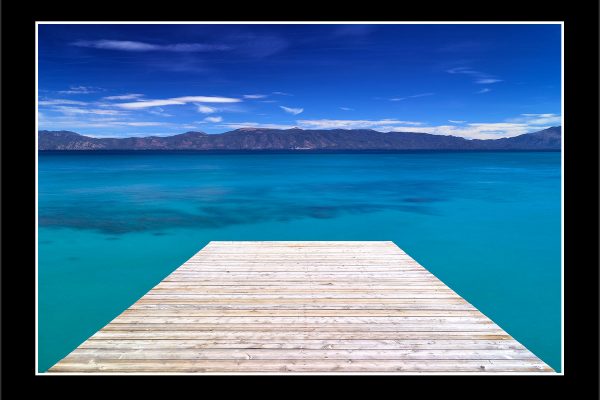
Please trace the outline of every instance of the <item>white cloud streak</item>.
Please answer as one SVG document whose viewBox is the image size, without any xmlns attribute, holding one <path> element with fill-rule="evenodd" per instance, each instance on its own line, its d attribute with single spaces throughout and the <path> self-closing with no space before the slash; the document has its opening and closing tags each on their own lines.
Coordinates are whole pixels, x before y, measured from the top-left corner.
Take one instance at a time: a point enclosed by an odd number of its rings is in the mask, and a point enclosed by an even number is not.
<svg viewBox="0 0 600 400">
<path fill-rule="evenodd" d="M 549 113 L 544 114 L 521 114 L 521 117 L 515 118 L 508 121 L 510 122 L 521 123 L 525 123 L 531 125 L 545 125 L 549 124 L 554 125 L 562 123 L 562 119 L 560 115 Z"/>
<path fill-rule="evenodd" d="M 172 52 L 197 52 L 218 51 L 229 50 L 230 46 L 218 44 L 185 43 L 167 44 L 155 44 L 137 41 L 119 40 L 81 40 L 71 43 L 73 46 L 109 50 L 137 52 L 159 51 Z"/>
<path fill-rule="evenodd" d="M 129 100 L 136 99 L 144 96 L 143 95 L 143 94 L 132 93 L 130 94 L 119 95 L 103 97 L 104 100 Z"/>
<path fill-rule="evenodd" d="M 433 93 L 429 92 L 427 93 L 423 93 L 410 96 L 407 97 L 411 98 L 416 98 L 420 97 L 431 96 L 435 94 Z"/>
<path fill-rule="evenodd" d="M 516 136 L 533 131 L 537 129 L 543 129 L 543 127 L 533 127 L 527 124 L 511 123 L 471 123 L 463 127 L 451 126 L 446 125 L 426 127 L 394 127 L 391 131 L 401 131 L 427 133 L 438 135 L 449 135 L 471 139 L 496 139 L 506 137 L 511 137 Z"/>
<path fill-rule="evenodd" d="M 86 102 L 72 100 L 58 99 L 48 99 L 46 100 L 42 100 L 38 101 L 38 105 L 43 106 L 48 106 L 67 105 L 85 105 L 88 103 Z"/>
<path fill-rule="evenodd" d="M 151 114 L 156 115 L 163 117 L 173 117 L 173 115 L 171 114 L 166 113 L 163 108 L 158 107 L 145 111 Z"/>
<path fill-rule="evenodd" d="M 281 106 L 279 107 L 285 111 L 286 112 L 295 115 L 297 115 L 303 112 L 305 110 L 302 108 L 295 108 L 283 106 Z"/>
<path fill-rule="evenodd" d="M 215 112 L 218 110 L 215 108 L 199 104 L 197 104 L 197 111 L 204 114 L 210 114 Z"/>
<path fill-rule="evenodd" d="M 247 95 L 243 95 L 243 98 L 248 99 L 262 99 L 268 97 L 267 95 L 261 94 L 249 94 Z"/>
<path fill-rule="evenodd" d="M 521 114 L 520 117 L 506 120 L 506 122 L 490 123 L 470 123 L 463 126 L 448 126 L 444 125 L 440 126 L 410 128 L 400 127 L 395 127 L 393 131 L 402 131 L 407 130 L 418 132 L 442 135 L 449 135 L 461 137 L 468 139 L 497 139 L 505 137 L 512 137 L 548 128 L 560 124 L 562 120 L 561 116 L 554 114 Z"/>
<path fill-rule="evenodd" d="M 480 72 L 472 70 L 472 69 L 465 67 L 457 67 L 449 69 L 445 72 L 447 72 L 451 74 L 464 74 L 475 75 L 480 74 Z"/>
<path fill-rule="evenodd" d="M 103 89 L 100 88 L 84 86 L 72 86 L 67 90 L 58 91 L 58 93 L 65 94 L 86 94 L 95 93 Z"/>
<path fill-rule="evenodd" d="M 88 114 L 101 115 L 124 115 L 128 113 L 122 111 L 116 110 L 98 109 L 88 108 L 84 108 L 68 106 L 64 106 L 54 106 L 51 110 L 67 115 L 84 115 Z"/>
<path fill-rule="evenodd" d="M 68 130 L 80 128 L 95 128 L 118 129 L 126 126 L 139 127 L 147 127 L 162 126 L 171 127 L 177 129 L 180 125 L 161 122 L 147 121 L 128 121 L 110 116 L 96 116 L 87 114 L 89 116 L 77 114 L 69 114 L 62 116 L 49 117 L 44 114 L 38 114 L 40 127 L 43 129 L 68 129 Z"/>
<path fill-rule="evenodd" d="M 479 79 L 475 81 L 475 83 L 480 84 L 491 84 L 503 81 L 499 79 L 487 78 L 482 78 L 484 79 Z"/>
<path fill-rule="evenodd" d="M 214 123 L 218 123 L 223 121 L 223 118 L 219 116 L 215 116 L 213 117 L 206 117 L 204 120 L 204 121 Z"/>
<path fill-rule="evenodd" d="M 201 96 L 185 96 L 181 97 L 155 100 L 143 100 L 132 102 L 115 104 L 117 107 L 129 109 L 138 109 L 152 107 L 172 105 L 183 105 L 189 103 L 236 103 L 242 101 L 236 98 Z"/>
<path fill-rule="evenodd" d="M 413 95 L 402 97 L 398 97 L 388 99 L 391 101 L 401 101 L 413 98 L 416 98 L 430 96 L 434 95 L 434 93 L 428 92 L 426 93 L 424 93 Z"/>
<path fill-rule="evenodd" d="M 446 70 L 449 74 L 463 74 L 472 76 L 475 79 L 474 83 L 479 84 L 492 84 L 502 82 L 502 80 L 495 77 L 495 76 L 479 71 L 477 71 L 467 67 L 457 67 Z"/>
</svg>

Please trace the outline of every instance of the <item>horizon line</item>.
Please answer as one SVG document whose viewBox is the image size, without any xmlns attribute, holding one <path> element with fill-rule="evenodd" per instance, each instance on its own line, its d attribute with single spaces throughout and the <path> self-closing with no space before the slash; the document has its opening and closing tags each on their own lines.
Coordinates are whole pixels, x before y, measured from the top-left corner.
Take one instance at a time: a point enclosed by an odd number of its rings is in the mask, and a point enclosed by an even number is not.
<svg viewBox="0 0 600 400">
<path fill-rule="evenodd" d="M 216 133 L 210 133 L 202 131 L 195 131 L 193 130 L 165 135 L 150 134 L 145 136 L 99 136 L 91 136 L 94 134 L 84 134 L 71 130 L 60 130 L 38 129 L 38 134 L 42 132 L 67 132 L 74 133 L 78 135 L 95 139 L 118 139 L 141 138 L 157 137 L 166 138 L 189 133 L 200 133 L 206 135 L 220 135 L 237 131 L 263 130 L 274 131 L 290 131 L 294 130 L 307 131 L 331 131 L 335 130 L 352 131 L 370 131 L 380 133 L 405 133 L 422 134 L 436 136 L 461 138 L 467 140 L 496 140 L 506 138 L 517 137 L 523 135 L 542 131 L 553 128 L 561 128 L 563 125 L 555 125 L 545 128 L 539 129 L 513 136 L 507 136 L 496 138 L 484 139 L 468 138 L 460 136 L 450 135 L 445 135 L 432 133 L 411 131 L 381 131 L 368 128 L 360 129 L 333 128 L 313 129 L 305 129 L 296 127 L 284 129 L 274 128 L 246 127 L 239 128 L 232 130 Z"/>
</svg>

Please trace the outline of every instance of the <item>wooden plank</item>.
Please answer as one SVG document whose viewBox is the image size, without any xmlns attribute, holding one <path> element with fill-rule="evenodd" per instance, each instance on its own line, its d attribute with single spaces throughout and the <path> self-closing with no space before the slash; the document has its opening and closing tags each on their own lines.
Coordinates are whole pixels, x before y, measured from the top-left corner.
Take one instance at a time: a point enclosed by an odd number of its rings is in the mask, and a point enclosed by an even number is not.
<svg viewBox="0 0 600 400">
<path fill-rule="evenodd" d="M 541 361 L 517 360 L 378 360 L 225 360 L 119 360 L 118 359 L 97 361 L 92 359 L 92 361 L 79 361 L 71 362 L 67 360 L 52 367 L 54 372 L 74 372 L 72 371 L 134 373 L 139 372 L 198 373 L 215 372 L 220 373 L 255 372 L 275 373 L 298 372 L 332 372 L 336 373 L 345 372 L 408 372 L 412 373 L 421 372 L 471 372 L 549 372 L 553 371 Z"/>
<path fill-rule="evenodd" d="M 281 324 L 362 324 L 378 325 L 383 324 L 424 324 L 428 325 L 437 324 L 481 323 L 486 324 L 490 324 L 493 322 L 482 316 L 446 316 L 442 317 L 404 316 L 370 316 L 366 317 L 328 316 L 308 317 L 271 315 L 262 317 L 252 316 L 207 317 L 179 316 L 172 316 L 124 315 L 122 314 L 111 322 L 113 324 L 117 323 L 126 324 L 154 324 L 158 323 L 163 324 Z"/>
<path fill-rule="evenodd" d="M 378 309 L 357 310 L 351 309 L 338 310 L 316 309 L 280 309 L 276 310 L 262 309 L 239 310 L 219 309 L 183 309 L 158 307 L 146 308 L 139 307 L 126 310 L 119 317 L 131 316 L 138 317 L 154 317 L 158 316 L 171 317 L 263 317 L 295 317 L 299 315 L 306 317 L 376 317 L 381 316 L 398 317 L 403 316 L 426 317 L 437 317 L 474 316 L 481 317 L 479 312 L 475 310 L 423 310 L 401 309 L 378 310 Z"/>
<path fill-rule="evenodd" d="M 354 372 L 413 373 L 552 372 L 547 365 L 391 242 L 296 242 L 211 242 L 134 304 L 51 368 L 49 372 L 178 373 L 285 373 Z"/>
<path fill-rule="evenodd" d="M 193 296 L 172 298 L 156 295 L 158 296 L 149 296 L 139 301 L 139 304 L 168 304 L 213 305 L 248 306 L 254 308 L 258 306 L 274 305 L 283 308 L 289 307 L 289 305 L 297 306 L 302 305 L 309 307 L 327 306 L 358 307 L 367 305 L 381 307 L 389 306 L 394 307 L 400 307 L 406 305 L 413 305 L 417 308 L 422 307 L 454 307 L 472 309 L 473 307 L 458 300 L 450 297 L 436 297 L 422 296 L 418 299 L 413 297 L 395 298 L 363 298 L 359 297 L 349 298 L 308 297 L 302 298 L 296 298 L 272 296 L 268 298 L 261 298 L 255 297 L 251 299 L 240 297 L 235 298 L 227 297 L 205 297 Z"/>
<path fill-rule="evenodd" d="M 118 331 L 102 329 L 91 337 L 97 339 L 153 339 L 157 340 L 168 339 L 217 339 L 221 338 L 234 339 L 267 339 L 280 340 L 309 339 L 377 339 L 394 340 L 417 339 L 471 339 L 500 340 L 512 340 L 510 336 L 504 332 L 494 331 L 412 331 L 396 332 L 390 331 L 380 332 L 376 331 L 356 332 L 330 332 L 318 330 L 312 331 L 283 331 L 279 332 L 269 331 L 190 331 L 180 330 L 166 331 L 156 330 Z"/>
<path fill-rule="evenodd" d="M 78 349 L 138 349 L 142 348 L 159 349 L 175 349 L 179 348 L 194 349 L 318 349 L 372 349 L 445 350 L 456 349 L 479 350 L 525 349 L 521 344 L 512 340 L 434 340 L 412 339 L 398 340 L 336 339 L 325 340 L 317 339 L 292 340 L 277 342 L 267 339 L 242 340 L 238 339 L 174 339 L 152 340 L 137 339 L 132 340 L 90 339 L 80 345 Z"/>
<path fill-rule="evenodd" d="M 248 359 L 257 360 L 294 360 L 298 359 L 313 360 L 396 360 L 400 359 L 405 360 L 516 360 L 520 359 L 533 361 L 538 359 L 525 349 L 493 349 L 489 350 L 453 349 L 434 350 L 430 349 L 383 349 L 352 349 L 348 350 L 326 349 L 224 349 L 205 348 L 201 350 L 176 348 L 164 349 L 84 349 L 78 348 L 69 355 L 69 362 L 86 361 L 92 358 L 98 361 L 115 359 L 124 360 L 244 360 Z"/>
<path fill-rule="evenodd" d="M 368 332 L 391 332 L 396 333 L 415 332 L 461 332 L 465 331 L 474 332 L 481 332 L 503 334 L 502 330 L 491 327 L 486 324 L 468 324 L 452 325 L 446 324 L 441 327 L 433 326 L 429 324 L 338 324 L 334 325 L 314 324 L 309 325 L 305 324 L 185 324 L 144 324 L 140 323 L 128 324 L 112 323 L 103 329 L 107 331 L 165 331 L 169 332 L 182 331 L 201 332 L 206 331 L 213 332 L 225 332 L 229 331 L 238 332 L 242 331 L 249 332 L 261 331 L 266 332 L 274 331 L 281 332 L 321 332 L 354 333 L 358 335 Z"/>
</svg>

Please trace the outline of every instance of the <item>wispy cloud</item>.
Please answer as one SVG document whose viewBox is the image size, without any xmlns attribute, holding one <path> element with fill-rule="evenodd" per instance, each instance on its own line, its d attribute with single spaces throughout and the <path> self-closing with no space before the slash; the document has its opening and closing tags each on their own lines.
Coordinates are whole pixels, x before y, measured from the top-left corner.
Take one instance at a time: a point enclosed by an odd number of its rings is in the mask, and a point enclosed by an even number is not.
<svg viewBox="0 0 600 400">
<path fill-rule="evenodd" d="M 416 98 L 421 97 L 430 96 L 434 95 L 434 93 L 428 92 L 427 93 L 423 93 L 410 96 L 407 97 L 412 98 Z"/>
<path fill-rule="evenodd" d="M 164 100 L 147 100 L 135 102 L 125 103 L 121 103 L 115 104 L 115 106 L 128 109 L 139 109 L 143 108 L 163 106 L 172 105 L 183 105 L 187 102 L 170 99 L 166 99 Z"/>
<path fill-rule="evenodd" d="M 388 99 L 391 101 L 401 101 L 412 98 L 416 98 L 430 96 L 434 95 L 436 93 L 426 92 L 428 93 L 422 93 L 408 96 L 402 97 L 398 97 Z"/>
<path fill-rule="evenodd" d="M 483 78 L 475 81 L 475 83 L 480 84 L 491 84 L 503 81 L 499 79 L 489 78 Z"/>
<path fill-rule="evenodd" d="M 243 95 L 243 98 L 248 99 L 262 99 L 267 97 L 267 95 L 261 94 L 250 94 L 246 95 Z"/>
<path fill-rule="evenodd" d="M 271 93 L 275 95 L 289 96 L 293 96 L 292 94 L 284 92 L 279 91 L 275 91 Z"/>
<path fill-rule="evenodd" d="M 339 107 L 340 110 L 347 111 L 353 111 L 354 109 L 347 107 Z"/>
<path fill-rule="evenodd" d="M 100 40 L 81 40 L 71 43 L 73 46 L 109 50 L 136 52 L 161 51 L 172 52 L 196 52 L 219 51 L 228 50 L 232 47 L 226 45 L 218 44 L 187 43 L 165 44 L 156 44 L 136 41 L 122 40 L 109 40 L 104 39 Z"/>
<path fill-rule="evenodd" d="M 161 107 L 156 107 L 145 111 L 150 114 L 157 115 L 163 117 L 173 117 L 173 115 L 171 114 L 166 113 Z"/>
<path fill-rule="evenodd" d="M 298 120 L 297 122 L 301 128 L 314 129 L 376 129 L 374 130 L 385 129 L 390 126 L 397 125 L 422 125 L 422 122 L 409 121 L 405 121 L 394 119 L 368 120 L 342 120 L 321 119 L 317 120 Z"/>
<path fill-rule="evenodd" d="M 58 93 L 65 94 L 87 94 L 94 93 L 98 92 L 102 90 L 101 88 L 85 86 L 72 86 L 67 90 L 63 90 L 58 92 Z"/>
<path fill-rule="evenodd" d="M 79 116 L 49 116 L 44 113 L 38 113 L 38 122 L 41 129 L 64 129 L 68 130 L 98 128 L 114 128 L 115 119 L 111 118 L 101 119 L 84 119 Z"/>
<path fill-rule="evenodd" d="M 448 122 L 457 124 L 461 124 L 467 122 L 464 120 L 448 120 Z"/>
<path fill-rule="evenodd" d="M 38 113 L 40 127 L 43 129 L 88 129 L 92 128 L 115 129 L 123 129 L 123 127 L 155 127 L 160 126 L 175 130 L 183 128 L 180 124 L 176 124 L 164 122 L 148 121 L 134 121 L 122 119 L 122 116 L 115 116 L 104 114 L 97 115 L 89 113 L 81 114 L 66 114 L 62 116 L 54 116 L 50 117 L 43 113 Z"/>
<path fill-rule="evenodd" d="M 283 106 L 279 106 L 286 112 L 295 115 L 297 115 L 303 112 L 305 110 L 302 108 L 295 108 Z"/>
<path fill-rule="evenodd" d="M 85 105 L 88 103 L 86 102 L 72 100 L 60 99 L 45 99 L 47 100 L 42 100 L 38 101 L 38 105 L 43 106 L 68 105 Z"/>
<path fill-rule="evenodd" d="M 559 124 L 563 121 L 560 115 L 549 113 L 544 114 L 521 114 L 521 116 L 517 118 L 511 119 L 508 121 L 518 123 L 525 123 L 529 125 L 545 125 L 549 124 L 554 125 Z"/>
<path fill-rule="evenodd" d="M 491 91 L 492 90 L 488 88 L 484 88 L 474 93 L 480 94 L 487 93 Z"/>
<path fill-rule="evenodd" d="M 219 116 L 215 116 L 213 117 L 206 117 L 204 120 L 204 121 L 214 123 L 218 123 L 223 121 L 223 118 Z"/>
<path fill-rule="evenodd" d="M 508 137 L 512 137 L 544 129 L 560 124 L 562 120 L 560 115 L 548 113 L 542 114 L 523 114 L 516 118 L 509 118 L 502 122 L 488 122 L 470 123 L 462 126 L 450 125 L 414 127 L 394 127 L 392 131 L 403 131 L 407 130 L 411 131 L 441 135 L 449 135 L 471 139 L 496 139 Z M 450 120 L 452 124 L 458 121 Z"/>
<path fill-rule="evenodd" d="M 138 109 L 161 106 L 174 105 L 183 105 L 189 103 L 236 103 L 242 101 L 236 98 L 201 96 L 186 96 L 182 97 L 154 100 L 143 100 L 132 102 L 115 104 L 117 107 L 129 109 Z"/>
<path fill-rule="evenodd" d="M 116 110 L 105 109 L 85 108 L 70 106 L 59 105 L 54 107 L 53 105 L 52 110 L 66 115 L 83 115 L 87 114 L 102 115 L 124 115 L 127 113 L 122 111 Z"/>
<path fill-rule="evenodd" d="M 491 84 L 495 83 L 502 82 L 502 80 L 490 74 L 472 69 L 468 67 L 455 67 L 445 71 L 451 74 L 462 74 L 471 76 L 475 79 L 473 83 L 480 84 Z"/>
<path fill-rule="evenodd" d="M 129 100 L 136 99 L 144 96 L 142 95 L 144 94 L 130 93 L 132 94 L 127 94 L 111 96 L 103 97 L 104 100 Z"/>
<path fill-rule="evenodd" d="M 445 71 L 451 74 L 460 74 L 477 75 L 482 74 L 479 72 L 467 67 L 455 67 L 447 70 Z"/>
<path fill-rule="evenodd" d="M 391 131 L 406 131 L 426 133 L 438 135 L 449 135 L 471 139 L 494 139 L 517 136 L 523 134 L 539 129 L 544 129 L 541 127 L 533 127 L 527 124 L 513 123 L 504 123 L 471 123 L 460 127 L 453 125 L 447 125 L 424 127 L 394 127 Z"/>
<path fill-rule="evenodd" d="M 217 110 L 216 108 L 203 105 L 199 104 L 197 104 L 197 111 L 204 114 L 210 114 L 216 112 Z"/>
</svg>

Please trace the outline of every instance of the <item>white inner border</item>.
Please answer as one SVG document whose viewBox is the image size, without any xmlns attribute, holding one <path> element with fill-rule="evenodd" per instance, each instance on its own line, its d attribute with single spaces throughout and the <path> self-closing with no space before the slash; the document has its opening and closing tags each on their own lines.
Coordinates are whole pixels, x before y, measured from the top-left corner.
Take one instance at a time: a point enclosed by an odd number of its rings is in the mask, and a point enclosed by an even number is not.
<svg viewBox="0 0 600 400">
<path fill-rule="evenodd" d="M 36 192 L 35 221 L 36 240 L 35 249 L 35 375 L 49 376 L 72 375 L 406 375 L 474 375 L 478 376 L 501 375 L 525 375 L 548 376 L 548 373 L 541 372 L 519 373 L 496 373 L 492 374 L 472 373 L 436 373 L 432 372 L 423 374 L 411 373 L 391 373 L 379 372 L 375 373 L 359 372 L 331 373 L 298 373 L 288 372 L 280 374 L 274 373 L 134 373 L 130 374 L 112 373 L 39 373 L 38 362 L 38 201 L 38 98 L 39 94 L 38 89 L 39 80 L 38 73 L 38 25 L 55 25 L 59 24 L 72 25 L 133 25 L 142 24 L 165 25 L 197 24 L 208 25 L 223 25 L 227 24 L 236 25 L 315 25 L 328 24 L 335 25 L 339 24 L 350 25 L 366 24 L 377 25 L 479 25 L 483 24 L 492 25 L 561 25 L 561 373 L 550 374 L 550 376 L 564 376 L 564 227 L 564 156 L 565 152 L 564 143 L 564 21 L 35 21 L 35 112 L 36 116 L 35 127 L 35 160 L 36 164 L 35 183 Z"/>
</svg>

